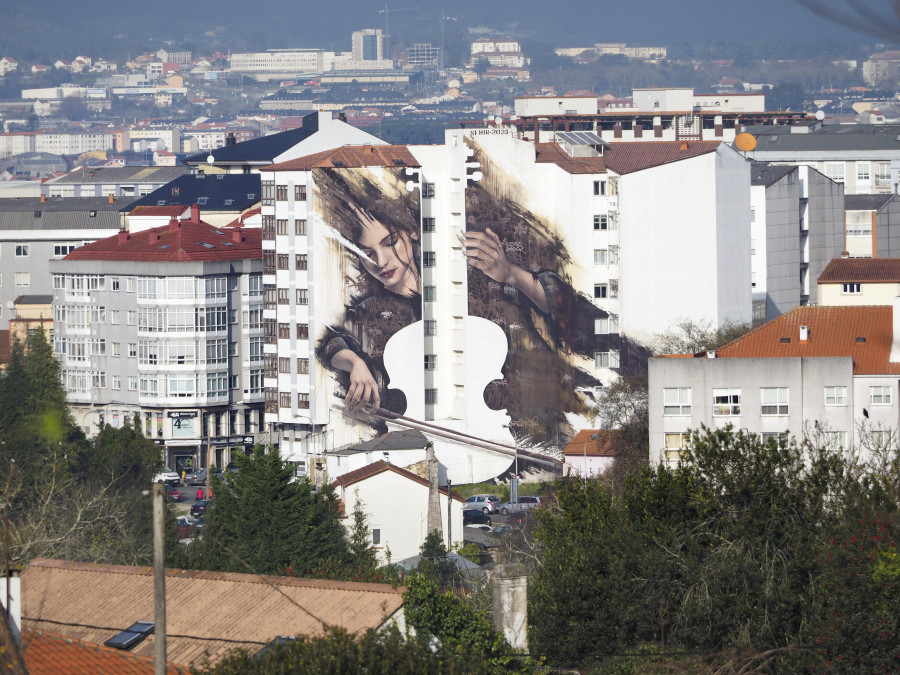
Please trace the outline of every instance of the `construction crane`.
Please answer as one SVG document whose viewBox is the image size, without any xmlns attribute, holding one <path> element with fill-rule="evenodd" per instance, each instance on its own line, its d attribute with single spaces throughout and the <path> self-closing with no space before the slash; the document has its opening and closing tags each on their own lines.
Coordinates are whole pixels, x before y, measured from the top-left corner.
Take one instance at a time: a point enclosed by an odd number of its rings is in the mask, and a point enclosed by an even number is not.
<svg viewBox="0 0 900 675">
<path fill-rule="evenodd" d="M 408 7 L 391 9 L 387 0 L 385 2 L 384 9 L 378 10 L 378 13 L 384 15 L 384 51 L 387 58 L 391 59 L 390 44 L 390 38 L 389 19 L 391 11 L 395 12 L 414 11 L 421 9 L 420 7 Z"/>
</svg>

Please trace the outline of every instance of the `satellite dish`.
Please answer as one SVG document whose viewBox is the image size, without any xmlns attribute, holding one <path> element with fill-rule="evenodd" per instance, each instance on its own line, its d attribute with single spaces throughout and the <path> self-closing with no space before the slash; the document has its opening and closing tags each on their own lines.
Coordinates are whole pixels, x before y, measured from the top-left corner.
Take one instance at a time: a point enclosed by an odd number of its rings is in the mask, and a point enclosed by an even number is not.
<svg viewBox="0 0 900 675">
<path fill-rule="evenodd" d="M 754 150 L 757 145 L 757 140 L 751 133 L 743 132 L 738 135 L 735 139 L 735 144 L 740 151 L 747 152 Z"/>
<path fill-rule="evenodd" d="M 820 121 L 824 120 L 825 116 L 825 114 L 824 110 L 819 109 L 821 110 L 817 110 L 815 114 L 815 118 L 819 121 Z"/>
<path fill-rule="evenodd" d="M 213 165 L 214 163 L 214 157 L 211 153 L 207 158 L 207 162 L 209 165 Z"/>
</svg>

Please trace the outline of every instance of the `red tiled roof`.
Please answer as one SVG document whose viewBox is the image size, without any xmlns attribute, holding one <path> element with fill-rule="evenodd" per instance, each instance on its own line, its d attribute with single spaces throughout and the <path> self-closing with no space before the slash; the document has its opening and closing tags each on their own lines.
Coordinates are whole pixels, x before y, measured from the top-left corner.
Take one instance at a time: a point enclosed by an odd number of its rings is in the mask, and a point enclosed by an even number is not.
<svg viewBox="0 0 900 675">
<path fill-rule="evenodd" d="M 552 163 L 556 164 L 565 171 L 572 174 L 606 173 L 606 166 L 603 157 L 570 157 L 557 143 L 540 143 L 535 145 L 536 151 L 536 163 Z"/>
<path fill-rule="evenodd" d="M 429 486 L 429 481 L 403 469 L 395 466 L 383 460 L 380 460 L 364 466 L 356 470 L 345 473 L 338 477 L 331 485 L 339 485 L 345 488 L 386 471 L 392 471 L 397 474 L 427 487 Z M 463 503 L 466 501 L 457 494 L 453 492 L 453 499 Z M 443 494 L 447 494 L 447 489 L 444 487 L 438 490 Z"/>
<path fill-rule="evenodd" d="M 804 307 L 796 308 L 715 351 L 718 358 L 852 357 L 855 375 L 869 375 L 900 374 L 900 362 L 890 362 L 893 334 L 893 310 L 891 306 L 830 306 Z M 808 339 L 800 340 L 800 326 L 808 326 Z"/>
<path fill-rule="evenodd" d="M 201 222 L 181 221 L 133 234 L 121 231 L 116 235 L 77 248 L 66 256 L 63 260 L 103 260 L 169 262 L 186 262 L 262 258 L 261 230 L 257 228 L 216 228 Z"/>
<path fill-rule="evenodd" d="M 26 665 L 31 675 L 79 675 L 85 673 L 127 675 L 152 675 L 155 671 L 153 658 L 134 654 L 128 651 L 111 648 L 51 633 L 26 629 L 22 633 L 22 642 Z M 167 670 L 168 675 L 180 675 L 190 672 L 169 663 Z"/>
<path fill-rule="evenodd" d="M 130 216 L 152 216 L 156 217 L 161 216 L 172 217 L 176 218 L 190 212 L 190 207 L 183 205 L 167 205 L 163 206 L 153 205 L 140 205 L 132 209 L 128 214 Z"/>
<path fill-rule="evenodd" d="M 337 166 L 341 168 L 355 168 L 373 166 L 392 167 L 396 166 L 411 167 L 420 167 L 419 163 L 406 146 L 402 145 L 363 145 L 361 146 L 346 146 L 313 154 L 262 168 L 261 171 L 307 170 L 314 168 L 331 168 Z"/>
<path fill-rule="evenodd" d="M 883 283 L 895 283 L 900 282 L 900 258 L 838 258 L 831 261 L 819 276 L 818 283 L 868 282 Z"/>
<path fill-rule="evenodd" d="M 566 456 L 583 456 L 606 457 L 614 457 L 618 454 L 615 448 L 616 442 L 622 433 L 616 430 L 602 430 L 588 429 L 577 432 L 575 436 L 566 447 L 562 453 Z"/>
<path fill-rule="evenodd" d="M 715 152 L 721 143 L 720 141 L 644 141 L 639 142 L 614 142 L 604 153 L 605 164 L 610 169 L 621 175 L 638 171 Z"/>
</svg>

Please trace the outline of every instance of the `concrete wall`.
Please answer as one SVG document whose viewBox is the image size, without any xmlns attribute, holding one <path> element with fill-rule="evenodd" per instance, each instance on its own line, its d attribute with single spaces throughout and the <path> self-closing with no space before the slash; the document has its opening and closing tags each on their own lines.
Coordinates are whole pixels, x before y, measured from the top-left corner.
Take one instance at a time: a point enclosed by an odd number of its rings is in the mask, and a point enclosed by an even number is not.
<svg viewBox="0 0 900 675">
<path fill-rule="evenodd" d="M 800 259 L 808 262 L 807 282 L 801 293 L 808 293 L 807 304 L 814 305 L 819 303 L 817 281 L 829 262 L 840 255 L 845 245 L 844 202 L 844 192 L 843 185 L 832 181 L 822 174 L 807 167 L 801 167 L 801 178 L 805 184 L 803 189 L 808 198 L 806 223 L 808 228 L 807 242 L 804 244 L 801 236 L 801 244 L 808 253 L 808 257 Z"/>
</svg>

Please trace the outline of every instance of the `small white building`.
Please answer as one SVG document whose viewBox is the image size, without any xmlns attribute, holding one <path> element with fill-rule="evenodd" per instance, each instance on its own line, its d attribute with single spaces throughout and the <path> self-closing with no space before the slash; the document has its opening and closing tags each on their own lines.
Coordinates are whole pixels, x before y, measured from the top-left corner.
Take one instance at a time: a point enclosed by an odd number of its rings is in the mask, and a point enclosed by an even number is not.
<svg viewBox="0 0 900 675">
<path fill-rule="evenodd" d="M 850 258 L 844 257 L 832 260 L 819 277 L 818 282 L 820 304 L 830 306 L 860 306 L 883 305 L 891 306 L 900 293 L 900 258 Z"/>
<path fill-rule="evenodd" d="M 391 431 L 368 441 L 327 452 L 324 456 L 328 478 L 333 479 L 378 461 L 385 461 L 402 468 L 407 468 L 426 459 L 426 447 L 429 441 L 421 431 L 415 430 Z M 446 470 L 439 473 L 439 480 L 446 481 Z"/>
<path fill-rule="evenodd" d="M 563 451 L 563 475 L 567 476 L 590 477 L 596 477 L 611 468 L 617 454 L 615 448 L 616 442 L 619 432 L 612 430 L 586 429 L 578 432 Z"/>
<path fill-rule="evenodd" d="M 730 424 L 734 429 L 762 436 L 763 440 L 784 434 L 864 456 L 874 448 L 896 447 L 898 422 L 898 376 L 900 372 L 900 297 L 890 306 L 840 307 L 798 307 L 719 349 L 689 357 L 657 357 L 649 360 L 649 423 L 650 463 L 676 462 L 691 430 L 699 430 L 702 425 L 714 430 Z"/>
<path fill-rule="evenodd" d="M 392 561 L 401 560 L 418 554 L 427 534 L 429 491 L 428 480 L 382 460 L 340 476 L 333 484 L 343 505 L 345 527 L 350 531 L 353 526 L 353 513 L 358 502 L 362 502 L 371 533 L 371 542 L 378 552 L 379 562 L 386 562 L 388 554 Z M 451 547 L 463 544 L 462 510 L 467 502 L 455 494 L 450 497 L 448 526 L 448 495 L 446 487 L 441 487 L 439 497 L 443 542 L 451 540 Z"/>
</svg>

